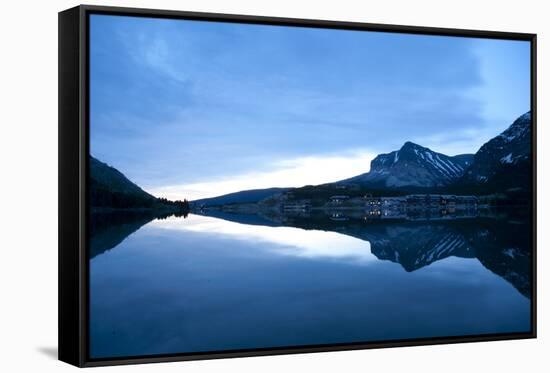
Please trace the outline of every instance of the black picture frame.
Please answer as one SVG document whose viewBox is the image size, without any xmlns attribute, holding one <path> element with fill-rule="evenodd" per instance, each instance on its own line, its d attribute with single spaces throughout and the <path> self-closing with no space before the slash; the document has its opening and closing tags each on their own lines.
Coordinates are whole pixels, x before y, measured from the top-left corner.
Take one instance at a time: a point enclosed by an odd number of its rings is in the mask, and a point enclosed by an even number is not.
<svg viewBox="0 0 550 373">
<path fill-rule="evenodd" d="M 536 34 L 376 24 L 348 22 L 206 13 L 81 5 L 59 13 L 59 165 L 59 304 L 59 360 L 80 367 L 240 357 L 394 347 L 536 338 L 537 305 L 536 288 L 536 181 L 536 130 L 537 126 L 536 93 Z M 527 41 L 531 43 L 532 178 L 532 263 L 531 332 L 519 333 L 385 341 L 381 342 L 355 343 L 244 350 L 99 359 L 90 359 L 88 348 L 88 258 L 87 254 L 88 220 L 87 191 L 89 140 L 89 69 L 88 58 L 89 42 L 88 21 L 90 14 L 101 14 L 208 21 L 322 28 L 468 37 Z"/>
</svg>

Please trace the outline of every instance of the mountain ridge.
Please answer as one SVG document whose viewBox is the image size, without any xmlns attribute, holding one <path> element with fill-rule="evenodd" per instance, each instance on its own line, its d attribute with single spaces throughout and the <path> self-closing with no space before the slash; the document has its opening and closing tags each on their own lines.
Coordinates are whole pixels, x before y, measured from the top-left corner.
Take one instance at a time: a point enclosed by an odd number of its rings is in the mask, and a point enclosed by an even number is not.
<svg viewBox="0 0 550 373">
<path fill-rule="evenodd" d="M 244 190 L 213 197 L 199 199 L 191 201 L 193 205 L 206 206 L 212 206 L 235 203 L 255 203 L 278 193 L 284 193 L 294 188 L 271 187 L 273 188 Z"/>
<path fill-rule="evenodd" d="M 150 194 L 126 177 L 122 172 L 90 155 L 89 158 L 89 186 L 90 206 L 95 209 L 142 209 L 169 210 L 179 213 L 187 213 L 189 209 L 188 201 L 170 201 L 164 198 L 158 198 Z"/>
<path fill-rule="evenodd" d="M 274 188 L 246 190 L 221 196 L 198 200 L 193 202 L 207 201 L 222 204 L 226 197 L 231 196 L 230 203 L 250 203 L 259 202 L 259 197 L 268 198 L 279 193 L 285 194 L 293 190 L 303 198 L 307 198 L 305 190 L 326 189 L 323 193 L 345 194 L 356 187 L 381 193 L 451 193 L 484 194 L 517 189 L 527 191 L 531 181 L 530 175 L 531 149 L 531 112 L 529 111 L 519 117 L 505 130 L 489 140 L 474 154 L 463 154 L 449 156 L 407 140 L 398 150 L 377 155 L 371 162 L 370 171 L 350 178 L 320 185 L 294 188 Z M 347 188 L 347 192 L 338 191 Z"/>
<path fill-rule="evenodd" d="M 532 132 L 531 128 L 532 120 L 530 110 L 519 117 L 505 130 L 497 136 L 491 139 L 482 146 L 475 155 L 473 163 L 466 171 L 463 178 L 458 182 L 461 184 L 467 184 L 481 186 L 487 189 L 523 188 L 527 188 L 531 181 L 530 173 L 531 165 L 531 136 Z"/>
<path fill-rule="evenodd" d="M 357 183 L 380 187 L 401 187 L 405 186 L 424 187 L 440 187 L 448 185 L 461 177 L 473 158 L 474 154 L 463 154 L 453 157 L 440 153 L 407 140 L 400 149 L 376 156 L 371 162 L 371 167 L 370 171 L 336 183 Z"/>
</svg>

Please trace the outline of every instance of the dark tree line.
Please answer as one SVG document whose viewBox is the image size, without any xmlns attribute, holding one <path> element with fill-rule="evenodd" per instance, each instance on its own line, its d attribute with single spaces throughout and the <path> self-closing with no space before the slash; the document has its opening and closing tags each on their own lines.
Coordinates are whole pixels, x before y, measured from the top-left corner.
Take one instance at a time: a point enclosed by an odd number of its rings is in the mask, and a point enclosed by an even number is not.
<svg viewBox="0 0 550 373">
<path fill-rule="evenodd" d="M 172 206 L 178 208 L 178 210 L 185 211 L 189 211 L 190 207 L 189 203 L 186 198 L 182 202 L 181 200 L 171 201 L 165 198 L 157 198 L 156 200 L 161 204 L 168 206 Z"/>
<path fill-rule="evenodd" d="M 121 209 L 149 209 L 170 210 L 179 214 L 186 215 L 190 209 L 189 203 L 186 199 L 182 200 L 171 201 L 165 198 L 156 198 L 152 196 L 146 196 L 136 194 L 112 191 L 100 184 L 92 181 L 90 185 L 89 196 L 90 205 L 94 207 Z"/>
<path fill-rule="evenodd" d="M 97 183 L 92 182 L 89 191 L 90 204 L 95 207 L 116 208 L 153 208 L 156 202 L 155 197 L 148 198 L 135 194 L 112 191 Z"/>
</svg>

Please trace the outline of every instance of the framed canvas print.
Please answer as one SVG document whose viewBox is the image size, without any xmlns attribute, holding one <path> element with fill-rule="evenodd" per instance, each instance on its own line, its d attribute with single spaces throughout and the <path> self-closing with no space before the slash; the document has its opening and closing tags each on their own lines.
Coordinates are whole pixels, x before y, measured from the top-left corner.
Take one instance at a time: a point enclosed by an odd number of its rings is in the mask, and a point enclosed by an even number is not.
<svg viewBox="0 0 550 373">
<path fill-rule="evenodd" d="M 59 358 L 78 367 L 104 365 L 529 338 L 536 337 L 535 149 L 536 143 L 535 34 L 449 29 L 90 6 L 81 6 L 59 13 Z"/>
</svg>

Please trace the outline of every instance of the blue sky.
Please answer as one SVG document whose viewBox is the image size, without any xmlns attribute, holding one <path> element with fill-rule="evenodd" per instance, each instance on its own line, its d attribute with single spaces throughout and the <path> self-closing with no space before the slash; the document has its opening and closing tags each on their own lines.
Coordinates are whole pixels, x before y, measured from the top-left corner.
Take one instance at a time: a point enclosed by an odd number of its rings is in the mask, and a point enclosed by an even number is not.
<svg viewBox="0 0 550 373">
<path fill-rule="evenodd" d="M 140 186 L 158 196 L 194 199 L 247 189 L 275 186 L 297 186 L 333 181 L 369 171 L 370 161 L 376 154 L 395 150 L 408 140 L 449 155 L 475 152 L 482 144 L 502 131 L 516 118 L 530 109 L 530 59 L 528 42 L 255 25 L 251 25 L 98 15 L 92 15 L 90 26 L 91 153 L 97 158 L 115 167 Z"/>
</svg>

